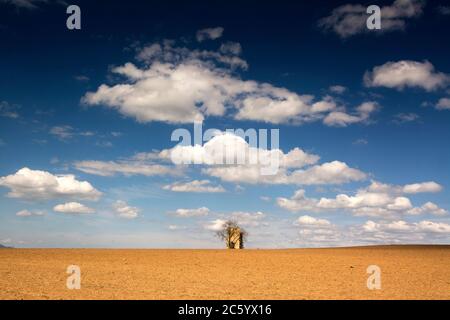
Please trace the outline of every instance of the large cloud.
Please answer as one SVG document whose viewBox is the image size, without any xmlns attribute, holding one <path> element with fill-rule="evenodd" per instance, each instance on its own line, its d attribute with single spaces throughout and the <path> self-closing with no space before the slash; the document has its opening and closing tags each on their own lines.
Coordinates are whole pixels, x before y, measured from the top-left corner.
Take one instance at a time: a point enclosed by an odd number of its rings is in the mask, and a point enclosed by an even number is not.
<svg viewBox="0 0 450 320">
<path fill-rule="evenodd" d="M 0 178 L 0 186 L 6 187 L 10 189 L 8 196 L 12 198 L 33 199 L 50 199 L 63 197 L 68 198 L 92 200 L 98 200 L 102 193 L 94 188 L 88 181 L 77 181 L 74 175 L 54 175 L 46 171 L 34 170 L 27 168 L 22 168 L 14 174 Z"/>
<path fill-rule="evenodd" d="M 200 121 L 209 116 L 230 116 L 240 120 L 251 120 L 277 124 L 284 123 L 300 123 L 323 120 L 325 116 L 334 111 L 347 114 L 346 107 L 337 105 L 330 96 L 318 101 L 311 95 L 296 93 L 284 88 L 276 87 L 270 84 L 243 80 L 236 75 L 237 68 L 246 69 L 249 65 L 238 55 L 242 52 L 239 45 L 227 43 L 221 46 L 219 51 L 193 50 L 183 47 L 175 47 L 174 42 L 165 40 L 162 44 L 157 43 L 141 48 L 137 55 L 137 59 L 143 66 L 130 63 L 112 69 L 113 74 L 125 77 L 125 81 L 112 86 L 103 84 L 96 91 L 86 93 L 81 102 L 89 105 L 102 105 L 116 110 L 122 114 L 142 122 L 162 121 L 172 123 L 189 123 Z M 365 117 L 346 122 L 348 123 L 362 122 L 368 119 Z M 334 121 L 326 123 L 334 126 Z"/>
<path fill-rule="evenodd" d="M 116 173 L 149 175 L 162 174 L 173 174 L 180 173 L 184 165 L 190 164 L 199 165 L 203 174 L 221 179 L 226 182 L 255 184 L 259 183 L 270 184 L 320 185 L 331 184 L 340 184 L 367 179 L 367 174 L 357 169 L 349 167 L 346 163 L 339 161 L 333 161 L 317 165 L 320 157 L 306 152 L 299 148 L 295 148 L 286 153 L 279 149 L 265 149 L 252 146 L 243 138 L 239 135 L 226 132 L 217 132 L 210 140 L 202 145 L 191 146 L 187 145 L 178 145 L 170 149 L 137 154 L 130 159 L 117 162 L 85 161 L 75 162 L 76 168 L 88 173 L 106 176 L 111 176 Z M 194 189 L 194 186 L 169 185 L 165 188 L 176 191 Z M 172 160 L 175 166 L 157 164 L 157 162 Z M 197 189 L 199 191 L 199 182 L 195 182 Z M 214 191 L 220 191 L 220 187 Z"/>
<path fill-rule="evenodd" d="M 321 19 L 319 22 L 320 27 L 327 31 L 333 31 L 342 38 L 347 38 L 357 34 L 373 32 L 385 32 L 399 30 L 404 30 L 406 26 L 406 20 L 412 18 L 420 16 L 422 13 L 425 1 L 421 0 L 395 0 L 391 6 L 385 6 L 381 8 L 381 30 L 369 30 L 365 24 L 369 16 L 366 11 L 368 6 L 359 4 L 348 4 L 337 7 L 332 11 L 331 15 Z"/>
<path fill-rule="evenodd" d="M 358 190 L 355 195 L 338 194 L 335 198 L 324 198 L 318 199 L 306 197 L 304 190 L 299 190 L 290 198 L 278 197 L 277 204 L 288 211 L 297 212 L 305 211 L 318 212 L 329 210 L 343 210 L 351 212 L 354 216 L 369 216 L 389 218 L 394 218 L 400 215 L 411 215 L 430 214 L 439 216 L 448 214 L 448 211 L 439 207 L 430 201 L 419 207 L 414 207 L 410 199 L 402 194 L 414 194 L 422 192 L 437 192 L 441 190 L 440 186 L 433 182 L 428 182 L 421 184 L 415 184 L 403 186 L 394 186 L 373 182 L 370 186 L 366 188 Z"/>
<path fill-rule="evenodd" d="M 286 153 L 279 149 L 266 150 L 252 146 L 240 136 L 229 133 L 219 133 L 202 146 L 198 145 L 192 146 L 177 146 L 171 149 L 162 151 L 160 154 L 172 159 L 175 163 L 192 163 L 206 165 L 202 170 L 203 173 L 228 182 L 257 184 L 255 183 L 312 185 L 321 184 L 341 184 L 346 182 L 363 180 L 367 177 L 363 172 L 349 167 L 345 163 L 338 161 L 315 165 L 321 157 L 307 153 L 297 147 Z M 268 171 L 272 166 L 276 166 L 274 171 Z M 308 169 L 299 169 L 306 166 Z M 267 169 L 267 174 L 262 170 Z M 231 163 L 226 159 L 232 159 Z"/>
<path fill-rule="evenodd" d="M 374 67 L 372 71 L 367 71 L 364 76 L 365 85 L 369 87 L 382 87 L 393 88 L 401 90 L 407 87 L 418 87 L 430 91 L 445 87 L 446 85 L 450 83 L 450 76 L 441 72 L 437 72 L 432 64 L 428 61 L 420 62 L 408 60 L 403 60 L 396 62 L 388 62 L 380 66 Z"/>
</svg>

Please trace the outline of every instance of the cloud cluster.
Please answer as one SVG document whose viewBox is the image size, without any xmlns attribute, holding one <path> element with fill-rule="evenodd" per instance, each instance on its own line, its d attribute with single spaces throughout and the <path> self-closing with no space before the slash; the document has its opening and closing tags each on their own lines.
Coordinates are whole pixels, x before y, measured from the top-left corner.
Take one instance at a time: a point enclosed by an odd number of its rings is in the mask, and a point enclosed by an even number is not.
<svg viewBox="0 0 450 320">
<path fill-rule="evenodd" d="M 364 82 L 367 87 L 386 87 L 401 90 L 407 87 L 415 87 L 424 89 L 427 91 L 432 91 L 447 86 L 450 82 L 450 76 L 441 72 L 437 72 L 432 64 L 428 61 L 420 62 L 408 60 L 402 60 L 397 62 L 388 62 L 380 66 L 374 67 L 372 71 L 367 71 L 364 76 Z"/>
<path fill-rule="evenodd" d="M 369 220 L 363 225 L 363 229 L 367 232 L 407 232 L 430 233 L 445 233 L 450 234 L 450 225 L 445 223 L 439 222 L 434 222 L 426 220 L 415 223 L 409 223 L 403 220 L 388 222 L 376 222 Z"/>
<path fill-rule="evenodd" d="M 129 62 L 122 66 L 111 69 L 114 74 L 124 77 L 125 81 L 111 86 L 103 83 L 96 91 L 86 93 L 81 102 L 88 105 L 102 105 L 115 110 L 128 117 L 134 118 L 139 122 L 159 121 L 173 123 L 188 123 L 203 121 L 205 117 L 218 116 L 229 116 L 239 120 L 249 120 L 276 124 L 287 123 L 298 124 L 322 120 L 331 112 L 339 112 L 340 118 L 348 114 L 349 119 L 341 120 L 347 124 L 367 121 L 370 111 L 360 115 L 360 110 L 356 110 L 357 116 L 349 115 L 345 106 L 340 106 L 330 97 L 326 97 L 321 100 L 306 94 L 300 94 L 266 83 L 240 79 L 236 74 L 237 69 L 246 69 L 249 65 L 240 57 L 241 47 L 236 43 L 225 43 L 216 51 L 201 50 L 175 46 L 175 42 L 167 40 L 160 43 L 155 43 L 140 49 L 136 58 L 142 65 L 141 67 Z M 324 124 L 335 125 L 335 121 L 328 121 Z"/>
<path fill-rule="evenodd" d="M 245 139 L 238 135 L 226 132 L 219 132 L 203 145 L 178 145 L 170 149 L 137 154 L 130 159 L 116 162 L 88 161 L 81 161 L 74 163 L 77 169 L 87 173 L 105 176 L 111 176 L 117 173 L 128 175 L 170 175 L 179 174 L 183 169 L 182 164 L 189 164 L 200 165 L 202 174 L 218 178 L 225 182 L 255 184 L 259 183 L 268 184 L 320 185 L 331 184 L 340 184 L 367 179 L 367 174 L 357 169 L 349 167 L 346 163 L 339 161 L 333 161 L 317 165 L 320 157 L 314 154 L 310 154 L 297 147 L 286 153 L 279 149 L 268 150 L 251 146 Z M 220 187 L 213 189 L 203 181 L 197 181 L 188 185 L 184 184 L 167 185 L 164 189 L 176 191 L 187 190 L 221 191 Z M 263 170 L 273 165 L 277 168 L 273 173 L 265 174 Z M 171 160 L 176 166 L 158 164 L 158 162 Z M 232 163 L 227 162 L 227 159 L 233 159 Z"/>
<path fill-rule="evenodd" d="M 345 163 L 338 161 L 329 162 L 318 165 L 319 156 L 308 153 L 298 148 L 293 149 L 286 153 L 279 149 L 268 150 L 254 147 L 241 137 L 230 133 L 222 133 L 216 135 L 203 145 L 187 146 L 177 146 L 171 149 L 162 151 L 160 154 L 172 159 L 177 163 L 192 163 L 205 165 L 201 173 L 215 177 L 227 182 L 257 184 L 257 183 L 274 184 L 318 185 L 323 184 L 340 184 L 352 181 L 358 181 L 366 179 L 366 174 L 357 169 L 351 168 Z M 271 164 L 278 165 L 278 170 L 273 174 L 262 174 L 261 168 Z M 231 164 L 227 163 L 227 159 L 237 159 Z M 243 161 L 237 162 L 240 157 Z M 308 167 L 305 169 L 299 168 Z"/>
<path fill-rule="evenodd" d="M 348 4 L 340 6 L 334 9 L 329 16 L 320 19 L 318 24 L 324 31 L 333 31 L 342 38 L 347 38 L 358 34 L 372 32 L 376 31 L 381 32 L 386 32 L 400 30 L 404 30 L 406 26 L 406 20 L 420 16 L 426 1 L 420 0 L 395 0 L 391 6 L 385 6 L 381 8 L 381 30 L 368 30 L 366 23 L 369 16 L 366 11 L 368 6 L 359 4 Z"/>
<path fill-rule="evenodd" d="M 69 198 L 89 200 L 97 200 L 101 197 L 102 193 L 96 189 L 88 181 L 78 181 L 74 175 L 54 175 L 46 171 L 34 170 L 27 168 L 22 168 L 14 174 L 3 177 L 0 177 L 0 186 L 5 187 L 10 189 L 8 197 L 34 200 L 38 200 L 58 198 Z"/>
<path fill-rule="evenodd" d="M 448 211 L 439 207 L 430 201 L 419 207 L 414 207 L 409 198 L 405 197 L 406 194 L 433 193 L 442 191 L 442 187 L 434 182 L 428 182 L 399 186 L 388 185 L 373 181 L 369 187 L 358 190 L 355 195 L 338 194 L 335 198 L 320 198 L 322 199 L 308 198 L 305 194 L 305 190 L 299 190 L 290 198 L 279 197 L 276 202 L 280 207 L 293 212 L 300 212 L 304 211 L 319 212 L 330 210 L 343 210 L 351 212 L 354 216 L 368 216 L 388 218 L 394 218 L 400 215 L 411 215 L 430 214 L 440 216 L 448 214 Z"/>
</svg>

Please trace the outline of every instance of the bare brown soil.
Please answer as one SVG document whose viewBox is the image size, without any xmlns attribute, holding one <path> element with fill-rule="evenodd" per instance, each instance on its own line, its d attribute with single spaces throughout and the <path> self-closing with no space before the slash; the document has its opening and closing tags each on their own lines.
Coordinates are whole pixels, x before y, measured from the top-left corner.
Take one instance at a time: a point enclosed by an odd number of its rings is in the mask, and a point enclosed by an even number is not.
<svg viewBox="0 0 450 320">
<path fill-rule="evenodd" d="M 273 250 L 145 250 L 61 249 L 0 249 L 0 299 L 450 299 L 450 246 L 384 246 L 348 248 Z M 68 265 L 78 265 L 81 269 L 81 290 L 68 290 L 66 286 L 66 269 Z M 366 270 L 369 265 L 377 265 L 381 268 L 382 290 L 368 290 L 366 283 L 368 276 Z"/>
</svg>

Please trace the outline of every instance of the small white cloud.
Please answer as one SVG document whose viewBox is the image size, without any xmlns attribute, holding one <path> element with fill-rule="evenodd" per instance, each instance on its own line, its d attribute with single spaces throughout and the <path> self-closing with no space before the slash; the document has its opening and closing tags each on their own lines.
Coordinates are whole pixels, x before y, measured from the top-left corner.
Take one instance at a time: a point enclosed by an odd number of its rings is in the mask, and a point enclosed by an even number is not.
<svg viewBox="0 0 450 320">
<path fill-rule="evenodd" d="M 405 185 L 403 188 L 403 192 L 407 194 L 428 193 L 437 193 L 442 191 L 443 187 L 439 184 L 433 181 L 429 181 L 429 182 L 418 183 Z"/>
<path fill-rule="evenodd" d="M 177 209 L 173 214 L 179 217 L 194 217 L 207 216 L 210 212 L 210 210 L 206 207 L 199 207 L 201 208 L 193 209 Z"/>
<path fill-rule="evenodd" d="M 54 135 L 55 136 L 59 139 L 62 140 L 66 140 L 72 138 L 75 134 L 74 130 L 71 126 L 65 125 L 63 126 L 55 126 L 50 129 L 50 134 Z"/>
<path fill-rule="evenodd" d="M 95 210 L 84 205 L 76 202 L 70 202 L 68 203 L 56 205 L 53 209 L 55 212 L 71 214 L 90 214 L 95 213 Z"/>
<path fill-rule="evenodd" d="M 236 42 L 229 42 L 222 44 L 219 50 L 223 53 L 225 54 L 240 55 L 242 52 L 242 48 L 240 44 Z"/>
<path fill-rule="evenodd" d="M 46 214 L 46 212 L 45 211 L 37 210 L 31 210 L 33 211 L 27 210 L 22 210 L 18 212 L 17 211 L 16 216 L 23 217 L 38 216 L 42 216 Z"/>
<path fill-rule="evenodd" d="M 262 212 L 248 212 L 236 211 L 238 212 L 233 212 L 230 214 L 230 218 L 232 221 L 236 221 L 239 225 L 253 227 L 257 227 L 261 225 L 262 221 L 265 217 L 265 214 Z"/>
<path fill-rule="evenodd" d="M 228 221 L 221 219 L 217 219 L 213 221 L 212 221 L 204 226 L 205 229 L 213 231 L 218 231 L 222 229 L 226 223 Z"/>
<path fill-rule="evenodd" d="M 437 72 L 432 64 L 428 61 L 420 62 L 408 60 L 403 60 L 396 62 L 388 62 L 383 65 L 374 67 L 372 71 L 367 71 L 364 76 L 364 82 L 367 87 L 386 87 L 401 90 L 407 87 L 413 87 L 422 88 L 429 92 L 440 88 L 444 88 L 450 81 L 450 76 L 441 72 Z"/>
<path fill-rule="evenodd" d="M 296 220 L 296 224 L 302 226 L 321 226 L 321 227 L 325 226 L 329 226 L 331 225 L 330 221 L 329 221 L 325 219 L 319 219 L 306 215 L 300 217 Z"/>
<path fill-rule="evenodd" d="M 342 111 L 334 111 L 330 113 L 325 117 L 323 121 L 326 125 L 330 126 L 341 127 L 346 127 L 349 125 L 357 123 L 368 123 L 372 114 L 380 109 L 379 103 L 373 102 L 364 102 L 356 108 L 356 112 L 354 114 L 350 114 L 346 112 Z"/>
<path fill-rule="evenodd" d="M 355 140 L 353 143 L 353 145 L 366 145 L 368 144 L 368 140 L 362 138 Z"/>
<path fill-rule="evenodd" d="M 220 185 L 215 186 L 211 184 L 210 180 L 194 180 L 189 182 L 178 182 L 168 185 L 163 186 L 163 190 L 169 190 L 175 192 L 184 192 L 205 193 L 219 193 L 227 191 Z"/>
<path fill-rule="evenodd" d="M 346 90 L 347 92 L 347 88 L 341 85 L 334 85 L 329 87 L 329 91 L 336 94 L 343 94 Z"/>
<path fill-rule="evenodd" d="M 169 230 L 173 231 L 186 229 L 186 227 L 185 226 L 173 225 L 169 225 L 168 228 Z"/>
<path fill-rule="evenodd" d="M 394 118 L 393 122 L 400 124 L 409 122 L 413 122 L 419 119 L 420 117 L 418 114 L 414 113 L 399 113 L 394 116 Z"/>
<path fill-rule="evenodd" d="M 95 132 L 89 131 L 80 131 L 75 129 L 71 126 L 67 125 L 64 125 L 60 126 L 55 126 L 50 129 L 49 133 L 54 136 L 63 141 L 65 141 L 73 138 L 76 136 L 87 137 L 91 137 L 95 135 Z"/>
<path fill-rule="evenodd" d="M 144 176 L 157 176 L 170 175 L 177 176 L 181 174 L 180 168 L 177 168 L 145 161 L 141 161 L 134 158 L 118 161 L 96 161 L 94 160 L 78 161 L 74 163 L 75 168 L 78 170 L 89 174 L 110 177 L 120 174 L 127 176 L 143 175 Z"/>
<path fill-rule="evenodd" d="M 443 15 L 450 15 L 450 6 L 439 6 L 437 9 L 438 13 L 442 14 Z"/>
<path fill-rule="evenodd" d="M 435 107 L 438 110 L 450 110 L 450 98 L 441 98 L 438 102 Z"/>
<path fill-rule="evenodd" d="M 15 119 L 19 118 L 19 114 L 17 110 L 19 109 L 19 106 L 15 105 L 11 105 L 11 104 L 5 101 L 0 101 L 0 117 L 4 117 L 8 118 Z"/>
<path fill-rule="evenodd" d="M 141 210 L 139 208 L 130 206 L 124 201 L 118 200 L 113 204 L 113 208 L 118 216 L 122 218 L 129 219 L 133 219 L 137 218 Z"/>
<path fill-rule="evenodd" d="M 84 75 L 78 75 L 74 77 L 74 79 L 80 82 L 87 82 L 91 79 L 90 78 Z"/>
<path fill-rule="evenodd" d="M 441 208 L 434 203 L 430 202 L 426 202 L 423 206 L 415 208 L 408 210 L 407 214 L 412 215 L 416 215 L 429 214 L 439 216 L 443 216 L 448 214 L 447 210 Z"/>
<path fill-rule="evenodd" d="M 213 28 L 207 28 L 197 31 L 196 36 L 197 41 L 200 42 L 207 40 L 214 40 L 219 38 L 223 36 L 222 35 L 224 30 L 224 28 L 220 27 L 217 27 Z"/>
</svg>

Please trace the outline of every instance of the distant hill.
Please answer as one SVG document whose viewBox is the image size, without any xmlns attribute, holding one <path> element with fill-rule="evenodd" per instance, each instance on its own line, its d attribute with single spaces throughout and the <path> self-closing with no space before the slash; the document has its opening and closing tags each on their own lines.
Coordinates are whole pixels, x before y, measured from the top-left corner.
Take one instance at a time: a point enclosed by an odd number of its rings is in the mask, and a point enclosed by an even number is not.
<svg viewBox="0 0 450 320">
<path fill-rule="evenodd" d="M 11 248 L 6 246 L 5 246 L 1 244 L 0 245 L 0 249 L 3 248 Z"/>
</svg>

